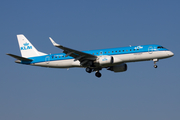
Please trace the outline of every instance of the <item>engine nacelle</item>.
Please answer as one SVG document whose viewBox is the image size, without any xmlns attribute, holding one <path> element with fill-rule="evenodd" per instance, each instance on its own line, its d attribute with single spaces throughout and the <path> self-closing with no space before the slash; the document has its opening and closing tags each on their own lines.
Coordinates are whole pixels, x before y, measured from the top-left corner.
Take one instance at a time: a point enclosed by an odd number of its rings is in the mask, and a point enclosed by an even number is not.
<svg viewBox="0 0 180 120">
<path fill-rule="evenodd" d="M 112 66 L 107 69 L 108 70 L 110 70 L 116 72 L 123 72 L 127 70 L 127 64 L 123 63 L 123 64 Z"/>
<path fill-rule="evenodd" d="M 100 56 L 96 62 L 100 65 L 106 65 L 114 63 L 113 62 L 113 57 L 111 56 Z"/>
</svg>

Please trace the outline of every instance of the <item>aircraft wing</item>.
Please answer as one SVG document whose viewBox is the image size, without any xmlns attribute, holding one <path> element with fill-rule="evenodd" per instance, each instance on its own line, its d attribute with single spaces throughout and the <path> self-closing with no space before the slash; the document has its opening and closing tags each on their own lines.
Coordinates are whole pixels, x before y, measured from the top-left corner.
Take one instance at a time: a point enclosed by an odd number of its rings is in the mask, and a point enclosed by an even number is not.
<svg viewBox="0 0 180 120">
<path fill-rule="evenodd" d="M 68 48 L 56 43 L 50 36 L 49 38 L 54 46 L 59 48 L 65 51 L 62 52 L 66 54 L 66 56 L 64 57 L 70 56 L 74 58 L 76 59 L 74 60 L 79 60 L 82 65 L 84 65 L 88 63 L 89 61 L 93 61 L 96 60 L 97 56 L 83 52 L 69 48 Z"/>
</svg>

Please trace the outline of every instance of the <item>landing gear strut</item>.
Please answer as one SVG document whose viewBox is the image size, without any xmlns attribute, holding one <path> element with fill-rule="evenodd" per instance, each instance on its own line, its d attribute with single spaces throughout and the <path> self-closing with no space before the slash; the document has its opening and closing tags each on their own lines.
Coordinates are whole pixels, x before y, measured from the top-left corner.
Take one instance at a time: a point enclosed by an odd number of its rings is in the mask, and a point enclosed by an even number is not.
<svg viewBox="0 0 180 120">
<path fill-rule="evenodd" d="M 158 66 L 157 67 L 156 62 L 158 62 L 158 59 L 153 59 L 154 63 L 154 68 L 157 68 Z"/>
</svg>

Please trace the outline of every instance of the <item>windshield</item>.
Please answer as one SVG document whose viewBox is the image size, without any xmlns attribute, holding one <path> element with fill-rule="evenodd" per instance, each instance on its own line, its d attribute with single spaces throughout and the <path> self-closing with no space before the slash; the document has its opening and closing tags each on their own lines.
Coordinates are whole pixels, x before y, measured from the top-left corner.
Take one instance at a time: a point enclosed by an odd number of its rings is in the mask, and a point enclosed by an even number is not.
<svg viewBox="0 0 180 120">
<path fill-rule="evenodd" d="M 162 49 L 162 48 L 166 49 L 166 48 L 162 46 L 158 46 L 157 49 Z"/>
</svg>

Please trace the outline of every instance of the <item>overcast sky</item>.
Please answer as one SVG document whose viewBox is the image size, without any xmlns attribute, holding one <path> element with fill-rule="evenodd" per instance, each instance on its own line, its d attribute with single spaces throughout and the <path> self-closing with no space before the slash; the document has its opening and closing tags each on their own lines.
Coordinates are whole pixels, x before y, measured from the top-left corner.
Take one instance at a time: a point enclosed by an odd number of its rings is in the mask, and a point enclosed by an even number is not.
<svg viewBox="0 0 180 120">
<path fill-rule="evenodd" d="M 1 41 L 0 50 L 1 59 L 0 66 L 0 120 L 121 120 L 180 120 L 180 76 L 179 72 L 180 60 L 179 50 L 180 38 L 180 0 L 85 0 L 31 0 L 27 1 L 23 0 L 2 0 L 0 6 L 0 37 Z M 132 45 L 159 44 L 171 50 L 175 55 L 174 57 L 162 60 L 157 63 L 158 67 L 156 70 L 153 66 L 153 62 L 151 61 L 132 63 L 128 63 L 128 69 L 126 72 L 116 73 L 103 69 L 101 78 L 95 77 L 94 73 L 89 74 L 85 72 L 85 69 L 73 68 L 68 70 L 64 69 L 58 69 L 37 67 L 17 64 L 13 62 L 16 60 L 6 55 L 6 53 L 11 53 L 16 55 L 20 55 L 16 34 L 24 34 L 39 51 L 47 53 L 59 53 L 63 51 L 53 46 L 49 39 L 50 36 L 58 43 L 73 49 L 82 50 L 102 49 L 106 48 L 121 47 Z"/>
</svg>

